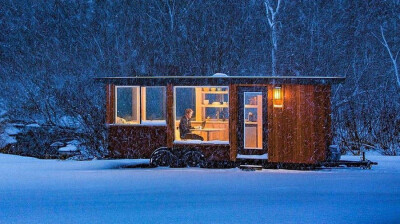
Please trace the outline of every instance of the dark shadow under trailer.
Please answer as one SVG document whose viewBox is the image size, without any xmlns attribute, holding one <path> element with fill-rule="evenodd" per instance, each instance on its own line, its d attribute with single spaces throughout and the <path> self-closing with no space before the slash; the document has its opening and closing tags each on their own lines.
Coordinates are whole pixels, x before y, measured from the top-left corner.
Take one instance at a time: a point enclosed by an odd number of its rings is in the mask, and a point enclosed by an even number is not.
<svg viewBox="0 0 400 224">
<path fill-rule="evenodd" d="M 346 160 L 332 161 L 321 162 L 316 164 L 310 164 L 278 163 L 268 162 L 268 160 L 251 160 L 247 159 L 245 160 L 240 160 L 236 161 L 236 167 L 239 167 L 240 169 L 247 170 L 273 169 L 278 169 L 301 170 L 313 170 L 327 168 L 353 167 L 358 167 L 364 169 L 371 169 L 373 165 L 377 165 L 379 163 L 368 160 L 360 161 L 350 161 Z"/>
<path fill-rule="evenodd" d="M 314 163 L 313 164 L 305 163 L 269 162 L 267 158 L 237 158 L 236 161 L 216 160 L 208 160 L 200 150 L 192 149 L 184 149 L 161 147 L 153 152 L 150 158 L 150 162 L 149 167 L 159 167 L 157 166 L 165 167 L 178 168 L 189 167 L 214 168 L 218 169 L 239 167 L 240 169 L 247 170 L 274 169 L 306 170 L 312 170 L 326 168 L 355 167 L 359 167 L 363 169 L 371 169 L 372 165 L 377 165 L 378 163 L 366 159 L 364 153 L 360 161 L 338 160 L 326 161 Z"/>
</svg>

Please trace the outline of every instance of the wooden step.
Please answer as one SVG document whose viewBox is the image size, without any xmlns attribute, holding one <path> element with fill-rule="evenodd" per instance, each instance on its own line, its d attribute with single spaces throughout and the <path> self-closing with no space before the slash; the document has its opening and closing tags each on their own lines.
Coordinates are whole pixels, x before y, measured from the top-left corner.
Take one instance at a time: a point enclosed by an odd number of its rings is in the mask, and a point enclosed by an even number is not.
<svg viewBox="0 0 400 224">
<path fill-rule="evenodd" d="M 241 154 L 237 154 L 237 159 L 246 159 L 261 160 L 268 160 L 268 154 L 256 155 L 251 155 Z"/>
<path fill-rule="evenodd" d="M 262 170 L 263 167 L 259 165 L 240 165 L 239 168 L 246 171 L 249 171 Z"/>
</svg>

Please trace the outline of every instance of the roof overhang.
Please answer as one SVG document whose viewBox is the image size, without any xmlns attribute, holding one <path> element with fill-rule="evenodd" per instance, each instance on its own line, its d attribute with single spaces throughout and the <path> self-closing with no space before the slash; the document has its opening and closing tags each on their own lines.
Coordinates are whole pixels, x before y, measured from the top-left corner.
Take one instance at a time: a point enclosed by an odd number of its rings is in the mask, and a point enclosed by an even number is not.
<svg viewBox="0 0 400 224">
<path fill-rule="evenodd" d="M 233 76 L 220 77 L 210 76 L 141 76 L 139 77 L 110 77 L 96 78 L 96 81 L 107 84 L 124 85 L 132 85 L 163 86 L 169 84 L 183 86 L 217 85 L 242 84 L 299 84 L 322 85 L 327 85 L 336 84 L 344 82 L 345 77 L 326 77 L 304 76 Z"/>
</svg>

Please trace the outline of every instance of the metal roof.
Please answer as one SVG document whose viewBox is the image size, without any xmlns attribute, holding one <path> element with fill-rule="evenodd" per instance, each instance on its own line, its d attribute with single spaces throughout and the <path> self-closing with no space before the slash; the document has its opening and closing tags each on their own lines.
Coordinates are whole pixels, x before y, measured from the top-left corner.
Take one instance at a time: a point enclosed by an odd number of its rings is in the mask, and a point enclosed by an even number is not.
<svg viewBox="0 0 400 224">
<path fill-rule="evenodd" d="M 305 76 L 140 76 L 136 77 L 102 77 L 96 78 L 96 81 L 103 83 L 119 85 L 154 85 L 152 86 L 169 84 L 178 85 L 217 85 L 240 84 L 300 84 L 329 85 L 344 82 L 345 77 L 327 77 Z"/>
</svg>

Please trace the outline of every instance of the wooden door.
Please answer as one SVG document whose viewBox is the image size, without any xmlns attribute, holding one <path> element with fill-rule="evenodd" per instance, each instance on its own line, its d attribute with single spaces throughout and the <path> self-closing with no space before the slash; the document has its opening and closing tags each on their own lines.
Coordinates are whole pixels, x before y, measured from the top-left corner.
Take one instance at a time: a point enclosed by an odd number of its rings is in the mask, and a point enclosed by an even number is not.
<svg viewBox="0 0 400 224">
<path fill-rule="evenodd" d="M 267 152 L 268 129 L 267 118 L 267 87 L 258 86 L 256 87 L 238 87 L 238 117 L 237 122 L 238 150 L 238 154 L 242 154 L 251 155 L 251 154 L 258 155 L 263 154 Z"/>
</svg>

